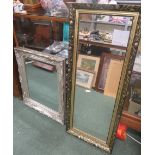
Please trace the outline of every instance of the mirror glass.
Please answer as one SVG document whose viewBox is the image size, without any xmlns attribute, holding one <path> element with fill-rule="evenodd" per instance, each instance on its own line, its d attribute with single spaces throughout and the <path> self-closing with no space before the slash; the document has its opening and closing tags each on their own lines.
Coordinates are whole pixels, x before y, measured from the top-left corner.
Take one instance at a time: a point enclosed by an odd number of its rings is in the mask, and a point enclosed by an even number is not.
<svg viewBox="0 0 155 155">
<path fill-rule="evenodd" d="M 79 17 L 78 43 L 77 54 L 76 77 L 75 95 L 74 104 L 73 127 L 95 137 L 104 141 L 107 139 L 110 125 L 114 108 L 115 102 L 116 97 L 122 70 L 123 64 L 125 57 L 129 38 L 132 24 L 133 17 L 117 16 L 106 15 L 84 14 L 80 14 Z"/>
<path fill-rule="evenodd" d="M 25 62 L 28 85 L 30 97 L 34 100 L 53 110 L 58 111 L 59 107 L 59 98 L 58 83 L 58 79 L 57 70 L 55 65 L 51 65 L 41 62 L 35 60 L 27 59 L 26 58 Z"/>
</svg>

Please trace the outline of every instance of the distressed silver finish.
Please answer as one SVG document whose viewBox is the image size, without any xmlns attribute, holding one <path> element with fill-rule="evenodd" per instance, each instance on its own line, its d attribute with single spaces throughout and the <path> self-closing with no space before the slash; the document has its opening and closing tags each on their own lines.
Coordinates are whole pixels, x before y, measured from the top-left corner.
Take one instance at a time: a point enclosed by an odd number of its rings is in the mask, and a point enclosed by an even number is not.
<svg viewBox="0 0 155 155">
<path fill-rule="evenodd" d="M 19 75 L 20 80 L 23 94 L 23 100 L 26 105 L 32 108 L 49 117 L 53 119 L 62 124 L 64 124 L 64 114 L 65 96 L 65 74 L 64 76 L 65 70 L 65 58 L 60 57 L 53 55 L 47 54 L 49 53 L 44 53 L 29 49 L 20 47 L 16 47 L 18 48 L 15 48 L 15 53 L 18 65 Z M 31 98 L 29 93 L 28 84 L 25 66 L 25 59 L 27 58 L 45 63 L 52 65 L 55 65 L 57 70 L 58 80 L 57 78 L 59 97 L 59 107 L 58 112 L 45 106 L 40 103 L 36 101 Z"/>
</svg>

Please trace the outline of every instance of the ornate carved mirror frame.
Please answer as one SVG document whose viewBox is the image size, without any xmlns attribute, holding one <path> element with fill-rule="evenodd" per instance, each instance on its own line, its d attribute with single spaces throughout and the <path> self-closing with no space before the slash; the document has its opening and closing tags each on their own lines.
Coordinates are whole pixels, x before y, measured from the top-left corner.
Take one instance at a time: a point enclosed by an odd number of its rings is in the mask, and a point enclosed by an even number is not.
<svg viewBox="0 0 155 155">
<path fill-rule="evenodd" d="M 15 48 L 15 52 L 18 65 L 19 75 L 22 89 L 23 95 L 23 100 L 26 105 L 32 108 L 49 117 L 53 119 L 62 124 L 64 124 L 64 112 L 65 94 L 64 88 L 65 82 L 65 78 L 64 74 L 65 70 L 65 58 L 58 57 L 54 55 L 49 55 L 51 54 L 44 53 L 29 49 L 20 47 L 16 47 L 18 48 Z M 36 101 L 30 97 L 30 95 L 28 85 L 27 75 L 25 65 L 25 59 L 28 59 L 26 58 L 33 60 L 40 61 L 40 62 L 52 65 L 55 65 L 57 70 L 57 74 L 58 80 L 57 78 L 59 96 L 58 111 L 56 111 Z"/>
<path fill-rule="evenodd" d="M 66 128 L 67 132 L 75 136 L 104 150 L 108 152 L 111 152 L 113 147 L 115 136 L 121 116 L 124 102 L 126 94 L 127 94 L 127 90 L 131 75 L 134 62 L 138 47 L 140 38 L 140 24 L 141 20 L 140 13 L 141 9 L 140 6 L 126 5 L 104 5 L 90 4 L 70 3 L 70 37 L 69 54 L 67 74 L 67 103 L 66 107 L 67 113 Z M 107 140 L 105 141 L 102 140 L 92 136 L 80 130 L 73 127 L 74 102 L 75 92 L 76 71 L 77 55 L 78 40 L 79 20 L 79 14 L 82 14 L 80 13 L 87 14 L 96 14 L 113 15 L 122 16 L 133 17 L 133 22 L 128 43 L 126 55 L 123 66 L 120 82 L 116 98 L 111 122 L 110 126 Z"/>
</svg>

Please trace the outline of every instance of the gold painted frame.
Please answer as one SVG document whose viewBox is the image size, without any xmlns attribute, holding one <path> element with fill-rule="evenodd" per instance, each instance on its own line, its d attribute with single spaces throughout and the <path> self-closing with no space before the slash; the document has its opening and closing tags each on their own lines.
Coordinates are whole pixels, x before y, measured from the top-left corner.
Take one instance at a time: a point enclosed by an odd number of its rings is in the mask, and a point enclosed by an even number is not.
<svg viewBox="0 0 155 155">
<path fill-rule="evenodd" d="M 126 5 L 108 5 L 102 4 L 104 5 L 77 3 L 70 3 L 70 36 L 69 55 L 67 73 L 67 80 L 66 84 L 67 94 L 67 102 L 66 109 L 67 113 L 66 122 L 66 128 L 67 132 L 73 135 L 106 151 L 110 153 L 112 150 L 117 129 L 121 116 L 125 99 L 127 92 L 127 90 L 131 75 L 134 62 L 138 47 L 141 33 L 140 30 L 141 16 L 140 18 L 141 10 L 140 6 Z M 117 16 L 122 15 L 132 17 L 133 17 L 133 22 L 131 30 L 128 44 L 127 51 L 123 66 L 120 82 L 115 102 L 115 106 L 113 112 L 113 114 L 109 130 L 107 141 L 103 141 L 99 139 L 80 130 L 73 127 L 74 102 L 75 92 L 75 82 L 77 58 L 78 34 L 79 22 L 79 18 L 78 18 L 80 13 L 91 14 L 96 14 L 117 15 Z"/>
</svg>

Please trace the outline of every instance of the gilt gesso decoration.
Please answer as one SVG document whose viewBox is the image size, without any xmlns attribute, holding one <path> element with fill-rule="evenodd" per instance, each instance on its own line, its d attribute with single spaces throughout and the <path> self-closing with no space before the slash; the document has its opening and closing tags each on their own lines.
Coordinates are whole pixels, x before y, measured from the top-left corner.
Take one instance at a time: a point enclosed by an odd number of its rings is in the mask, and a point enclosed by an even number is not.
<svg viewBox="0 0 155 155">
<path fill-rule="evenodd" d="M 23 95 L 23 102 L 28 106 L 51 118 L 62 124 L 64 124 L 64 114 L 65 94 L 65 75 L 64 77 L 65 69 L 65 60 L 64 58 L 53 55 L 51 55 L 47 53 L 40 52 L 26 48 L 18 47 L 16 48 L 15 49 L 16 58 L 17 60 L 19 73 L 20 79 Z M 48 86 L 44 86 L 44 84 L 47 80 L 45 75 L 45 79 L 41 79 L 46 80 L 41 83 L 42 87 L 35 88 L 35 86 L 30 86 L 31 83 L 28 79 L 28 74 L 29 74 L 28 70 L 26 66 L 27 65 L 32 62 L 38 62 L 47 65 L 55 66 L 57 73 L 53 72 L 55 77 L 57 78 L 56 81 L 48 81 Z M 48 97 L 45 97 L 43 95 L 44 99 L 42 102 L 41 103 L 37 100 L 31 97 L 36 93 L 35 91 L 39 91 L 42 93 L 44 93 L 43 87 L 52 87 L 53 85 L 52 86 L 53 82 L 56 86 L 58 91 L 56 95 L 58 98 L 56 101 L 59 103 L 53 103 L 57 105 L 57 111 L 56 109 L 52 109 L 50 106 L 44 105 L 44 100 L 47 101 Z M 36 73 L 36 78 L 41 78 L 41 75 L 38 75 L 45 72 L 47 76 L 51 77 L 52 72 L 47 71 L 41 68 L 41 69 L 36 67 L 32 64 L 33 68 L 35 69 L 30 72 L 31 73 L 35 74 L 34 71 L 39 71 L 37 72 Z M 49 97 L 52 96 L 50 101 L 56 102 L 53 95 L 53 92 L 47 91 L 48 95 L 49 94 Z M 30 94 L 30 87 L 35 90 Z M 33 83 L 37 81 L 37 79 L 33 79 L 34 81 Z M 35 97 L 39 97 L 39 95 Z M 41 93 L 40 96 L 42 95 Z M 45 95 L 47 94 L 42 94 Z"/>
<path fill-rule="evenodd" d="M 140 13 L 141 9 L 140 6 L 120 5 L 106 5 L 90 4 L 70 3 L 70 39 L 69 52 L 68 65 L 66 73 L 67 80 L 66 85 L 67 96 L 66 111 L 67 109 L 66 123 L 67 127 L 66 128 L 67 132 L 87 142 L 108 152 L 111 152 L 114 144 L 115 136 L 121 116 L 126 95 L 128 86 L 130 79 L 133 67 L 134 62 L 138 47 L 141 33 L 140 27 L 141 21 Z M 125 56 L 123 60 L 123 65 L 117 64 L 119 70 L 117 73 L 117 65 L 109 65 L 116 67 L 116 68 L 109 68 L 109 72 L 108 76 L 113 75 L 117 76 L 117 80 L 120 78 L 118 85 L 117 93 L 116 97 L 108 96 L 103 93 L 102 94 L 95 90 L 95 88 L 89 89 L 85 89 L 76 85 L 76 77 L 78 57 L 80 45 L 78 44 L 83 44 L 86 42 L 98 46 L 103 45 L 101 46 L 116 48 L 125 50 Z M 79 40 L 79 33 L 82 29 L 86 29 L 89 31 L 88 34 L 92 34 L 92 29 L 89 29 L 89 23 L 106 24 L 110 24 L 106 21 L 98 23 L 96 20 L 94 23 L 94 17 L 100 15 L 108 17 L 121 16 L 123 20 L 124 17 L 130 21 L 129 28 L 130 29 L 124 30 L 123 35 L 126 31 L 130 31 L 128 38 L 128 42 L 126 47 L 120 45 L 118 46 L 112 45 L 111 43 L 107 43 L 96 40 L 89 40 L 88 36 L 81 41 L 81 36 Z M 95 25 L 96 29 L 101 33 L 104 29 L 104 25 L 102 26 Z M 105 135 L 101 132 L 105 129 Z M 102 98 L 105 99 L 102 104 Z M 117 25 L 121 26 L 124 24 L 119 24 Z M 113 23 L 109 25 L 115 25 Z M 101 97 L 100 103 L 98 103 Z M 109 107 L 109 113 L 107 113 Z M 107 126 L 106 130 L 104 126 Z M 111 80 L 109 76 L 108 79 Z"/>
</svg>

